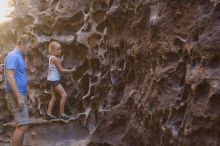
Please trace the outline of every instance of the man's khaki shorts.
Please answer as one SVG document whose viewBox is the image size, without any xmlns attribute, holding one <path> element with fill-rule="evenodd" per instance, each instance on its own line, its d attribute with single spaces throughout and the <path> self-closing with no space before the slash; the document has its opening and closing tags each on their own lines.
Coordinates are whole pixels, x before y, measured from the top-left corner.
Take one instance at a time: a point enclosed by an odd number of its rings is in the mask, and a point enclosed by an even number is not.
<svg viewBox="0 0 220 146">
<path fill-rule="evenodd" d="M 28 111 L 28 107 L 27 96 L 21 95 L 22 98 L 24 98 L 25 104 L 24 103 L 24 108 L 22 112 L 19 111 L 18 104 L 16 97 L 11 93 L 7 93 L 6 95 L 6 99 L 8 107 L 8 108 L 11 112 L 13 115 L 16 122 L 17 127 L 18 126 L 30 124 Z"/>
</svg>

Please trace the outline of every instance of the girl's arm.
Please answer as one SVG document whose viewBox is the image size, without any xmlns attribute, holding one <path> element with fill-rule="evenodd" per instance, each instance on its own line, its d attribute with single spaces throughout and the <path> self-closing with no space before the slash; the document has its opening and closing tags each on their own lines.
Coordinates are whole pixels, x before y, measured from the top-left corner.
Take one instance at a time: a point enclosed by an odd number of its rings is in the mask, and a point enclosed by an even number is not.
<svg viewBox="0 0 220 146">
<path fill-rule="evenodd" d="M 54 63 L 57 68 L 59 72 L 64 73 L 70 73 L 74 71 L 75 71 L 75 67 L 72 69 L 65 69 L 63 68 L 59 59 L 54 57 L 54 58 L 51 59 L 51 62 Z"/>
</svg>

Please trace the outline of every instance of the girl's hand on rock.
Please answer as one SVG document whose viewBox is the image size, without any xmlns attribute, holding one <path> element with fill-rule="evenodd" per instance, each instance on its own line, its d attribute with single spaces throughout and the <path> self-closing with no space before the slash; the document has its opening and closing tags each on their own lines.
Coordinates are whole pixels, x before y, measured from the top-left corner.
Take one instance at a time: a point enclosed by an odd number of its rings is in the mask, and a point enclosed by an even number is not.
<svg viewBox="0 0 220 146">
<path fill-rule="evenodd" d="M 76 71 L 76 66 L 70 70 L 73 72 Z"/>
</svg>

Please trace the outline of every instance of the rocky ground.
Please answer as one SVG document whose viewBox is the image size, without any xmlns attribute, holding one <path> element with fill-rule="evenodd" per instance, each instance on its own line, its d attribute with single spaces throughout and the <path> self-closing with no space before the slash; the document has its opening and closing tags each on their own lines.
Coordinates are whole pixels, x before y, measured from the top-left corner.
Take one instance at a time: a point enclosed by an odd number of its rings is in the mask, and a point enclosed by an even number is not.
<svg viewBox="0 0 220 146">
<path fill-rule="evenodd" d="M 11 14 L 13 21 L 0 24 L 0 63 L 3 63 L 4 58 L 8 51 L 15 46 L 16 38 L 21 34 L 31 32 L 37 36 L 39 44 L 28 57 L 27 67 L 32 93 L 38 100 L 38 105 L 29 112 L 34 123 L 26 135 L 25 144 L 33 146 L 142 146 L 220 146 L 220 49 L 220 11 L 220 4 L 218 0 L 18 0 L 12 0 L 16 10 Z M 63 66 L 68 69 L 77 66 L 77 71 L 70 75 L 63 75 L 62 82 L 69 95 L 66 112 L 72 116 L 72 120 L 65 123 L 58 121 L 48 123 L 44 118 L 50 95 L 44 92 L 47 69 L 47 49 L 48 43 L 53 40 L 57 40 L 62 43 L 64 59 Z M 5 103 L 3 81 L 0 77 L 0 145 L 8 145 L 13 128 L 13 119 Z M 57 114 L 58 104 L 53 112 Z"/>
</svg>

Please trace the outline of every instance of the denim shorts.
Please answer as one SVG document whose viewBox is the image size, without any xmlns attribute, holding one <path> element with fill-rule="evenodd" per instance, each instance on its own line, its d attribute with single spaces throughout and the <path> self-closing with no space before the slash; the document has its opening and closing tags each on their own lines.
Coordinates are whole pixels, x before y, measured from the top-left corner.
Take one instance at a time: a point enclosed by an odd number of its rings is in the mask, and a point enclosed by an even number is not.
<svg viewBox="0 0 220 146">
<path fill-rule="evenodd" d="M 25 125 L 30 124 L 30 121 L 28 111 L 28 105 L 27 96 L 23 95 L 19 96 L 23 98 L 24 98 L 25 104 L 24 103 L 24 108 L 22 112 L 20 112 L 18 106 L 19 108 L 18 103 L 16 97 L 11 93 L 6 93 L 6 100 L 8 108 L 13 115 L 14 118 L 17 126 Z"/>
<path fill-rule="evenodd" d="M 59 80 L 55 81 L 51 81 L 47 80 L 47 89 L 50 89 L 51 87 L 55 87 L 59 85 L 60 83 L 60 81 Z"/>
</svg>

